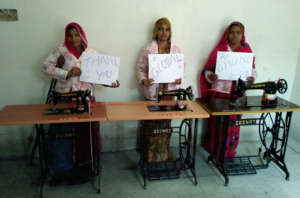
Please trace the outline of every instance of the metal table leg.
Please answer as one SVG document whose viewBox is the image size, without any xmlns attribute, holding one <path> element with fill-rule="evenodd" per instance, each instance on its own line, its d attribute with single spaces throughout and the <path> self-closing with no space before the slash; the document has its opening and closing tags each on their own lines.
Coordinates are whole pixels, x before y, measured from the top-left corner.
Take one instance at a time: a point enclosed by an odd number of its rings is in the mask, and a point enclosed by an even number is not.
<svg viewBox="0 0 300 198">
<path fill-rule="evenodd" d="M 46 155 L 45 141 L 44 130 L 43 125 L 36 125 L 35 124 L 36 128 L 37 137 L 39 137 L 37 140 L 37 144 L 39 149 L 39 153 L 40 171 L 40 198 L 44 197 L 43 196 L 43 189 L 46 179 L 47 175 L 46 177 L 47 166 Z"/>
<path fill-rule="evenodd" d="M 182 164 L 183 170 L 190 170 L 193 176 L 194 180 L 194 184 L 197 185 L 198 183 L 195 168 L 195 163 L 197 140 L 198 119 L 195 119 L 194 131 L 192 130 L 192 126 L 193 122 L 192 119 L 184 119 L 181 123 L 180 127 L 179 128 L 179 149 L 180 157 Z"/>
<path fill-rule="evenodd" d="M 227 186 L 228 186 L 229 180 L 228 175 L 225 171 L 224 164 L 226 148 L 226 141 L 227 137 L 228 123 L 229 117 L 227 116 L 216 116 L 216 132 L 214 146 L 214 150 L 213 154 L 210 154 L 208 158 L 208 162 L 212 162 L 214 165 L 222 175 L 224 177 L 225 181 L 224 185 Z"/>
</svg>

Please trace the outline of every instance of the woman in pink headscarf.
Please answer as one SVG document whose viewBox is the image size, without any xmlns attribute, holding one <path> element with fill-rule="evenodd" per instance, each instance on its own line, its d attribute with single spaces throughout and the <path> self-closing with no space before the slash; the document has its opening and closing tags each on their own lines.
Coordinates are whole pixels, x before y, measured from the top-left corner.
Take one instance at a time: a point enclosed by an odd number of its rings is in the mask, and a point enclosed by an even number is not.
<svg viewBox="0 0 300 198">
<path fill-rule="evenodd" d="M 201 98 L 231 98 L 231 92 L 235 87 L 235 82 L 227 80 L 219 80 L 217 74 L 215 74 L 215 69 L 217 57 L 217 53 L 220 51 L 231 52 L 241 52 L 252 53 L 251 49 L 245 38 L 245 29 L 242 23 L 238 22 L 232 22 L 225 31 L 221 39 L 215 48 L 211 53 L 208 60 L 203 69 L 200 76 L 200 88 Z M 229 158 L 235 156 L 235 151 L 239 142 L 239 135 L 240 129 L 236 126 L 228 126 L 228 138 L 226 142 L 226 148 L 225 157 Z M 213 153 L 216 132 L 216 117 L 212 116 L 209 120 L 208 129 L 204 135 L 204 147 L 209 153 Z M 253 66 L 252 75 L 247 78 L 248 83 L 253 83 L 256 77 L 255 65 L 255 61 L 253 59 Z M 229 117 L 229 121 L 233 119 L 237 119 L 242 116 L 233 115 Z M 219 150 L 217 156 L 219 159 Z"/>
<path fill-rule="evenodd" d="M 81 73 L 81 56 L 83 52 L 90 53 L 96 53 L 96 51 L 88 47 L 88 42 L 85 34 L 83 30 L 79 24 L 73 22 L 68 24 L 65 29 L 65 38 L 64 43 L 59 44 L 50 54 L 44 63 L 43 67 L 43 71 L 48 75 L 53 78 L 57 80 L 55 91 L 62 93 L 73 91 L 77 91 L 91 90 L 93 96 L 94 88 L 93 84 L 87 82 L 83 82 L 79 80 Z M 116 87 L 120 86 L 118 81 L 111 85 L 111 87 Z"/>
<path fill-rule="evenodd" d="M 52 51 L 43 64 L 43 71 L 49 76 L 57 80 L 55 91 L 62 93 L 74 91 L 81 91 L 90 90 L 92 95 L 92 102 L 95 102 L 94 91 L 94 85 L 90 83 L 80 81 L 82 56 L 83 52 L 88 53 L 96 53 L 96 51 L 88 47 L 88 42 L 85 33 L 79 24 L 72 22 L 67 25 L 65 29 L 65 38 L 64 42 L 60 44 Z M 76 167 L 91 167 L 91 161 L 90 138 L 89 134 L 93 133 L 95 138 L 99 132 L 100 122 L 94 122 L 90 123 L 56 124 L 51 126 L 50 136 L 57 136 L 58 133 L 75 133 L 75 141 L 71 140 L 55 140 L 52 149 L 52 157 L 55 161 L 53 166 L 54 172 L 61 172 L 73 170 Z M 98 148 L 101 152 L 101 137 L 99 134 L 98 143 Z M 117 81 L 110 86 L 114 88 L 119 86 L 119 82 Z"/>
</svg>

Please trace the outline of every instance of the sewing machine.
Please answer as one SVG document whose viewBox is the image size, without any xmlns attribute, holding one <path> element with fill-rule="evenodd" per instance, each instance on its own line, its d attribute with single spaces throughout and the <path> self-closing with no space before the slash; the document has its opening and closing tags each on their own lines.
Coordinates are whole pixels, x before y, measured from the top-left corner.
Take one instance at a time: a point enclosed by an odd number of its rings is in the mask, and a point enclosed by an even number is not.
<svg viewBox="0 0 300 198">
<path fill-rule="evenodd" d="M 176 104 L 174 105 L 162 105 L 148 106 L 149 111 L 182 111 L 187 109 L 187 99 L 188 97 L 191 101 L 193 98 L 193 94 L 191 86 L 187 87 L 189 88 L 184 89 L 180 89 L 168 91 L 164 91 L 159 89 L 158 88 L 156 97 L 157 99 L 157 103 L 160 103 L 161 99 L 165 97 L 175 97 L 176 99 Z"/>
<path fill-rule="evenodd" d="M 44 114 L 79 114 L 89 112 L 90 110 L 91 93 L 89 89 L 85 91 L 78 91 L 63 93 L 61 93 L 53 91 L 52 94 L 52 98 L 53 108 L 47 109 Z M 64 103 L 64 104 L 68 103 L 71 105 L 67 105 L 71 107 L 63 108 L 58 108 L 57 105 L 59 103 Z"/>
<path fill-rule="evenodd" d="M 286 80 L 282 79 L 280 79 L 276 82 L 277 81 L 270 81 L 252 84 L 249 84 L 244 81 L 240 79 L 239 78 L 237 85 L 236 90 L 234 94 L 239 98 L 243 96 L 246 91 L 246 90 L 253 89 L 260 89 L 264 90 L 263 96 L 262 97 L 261 104 L 264 106 L 272 105 L 276 105 L 277 104 L 277 100 L 276 93 L 277 91 L 281 94 L 285 93 L 287 90 L 288 85 L 287 84 Z"/>
</svg>

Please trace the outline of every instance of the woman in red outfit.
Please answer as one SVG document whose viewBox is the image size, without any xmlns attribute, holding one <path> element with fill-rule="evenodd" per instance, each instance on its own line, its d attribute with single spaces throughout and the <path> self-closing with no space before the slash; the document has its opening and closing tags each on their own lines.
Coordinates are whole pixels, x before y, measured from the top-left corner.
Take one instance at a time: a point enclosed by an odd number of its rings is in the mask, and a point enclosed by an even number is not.
<svg viewBox="0 0 300 198">
<path fill-rule="evenodd" d="M 208 60 L 203 69 L 200 76 L 200 86 L 201 98 L 231 98 L 231 93 L 235 86 L 235 81 L 223 80 L 219 80 L 217 74 L 215 74 L 215 70 L 217 58 L 218 51 L 233 52 L 241 52 L 252 53 L 251 49 L 245 38 L 245 29 L 242 23 L 238 22 L 232 22 L 225 31 L 221 39 L 215 48 L 211 53 Z M 225 157 L 229 158 L 235 156 L 235 151 L 239 142 L 239 138 L 240 128 L 236 126 L 230 126 L 229 124 L 227 133 L 228 137 L 226 141 L 226 146 Z M 214 153 L 214 146 L 216 131 L 216 116 L 211 116 L 209 120 L 208 127 L 204 135 L 204 141 L 203 143 L 206 150 L 210 153 Z M 253 83 L 256 77 L 255 63 L 253 58 L 253 66 L 252 75 L 247 78 L 248 83 Z M 229 117 L 229 121 L 235 119 L 239 119 L 242 117 L 239 115 L 233 115 Z M 217 158 L 221 157 L 219 151 L 217 151 Z"/>
</svg>

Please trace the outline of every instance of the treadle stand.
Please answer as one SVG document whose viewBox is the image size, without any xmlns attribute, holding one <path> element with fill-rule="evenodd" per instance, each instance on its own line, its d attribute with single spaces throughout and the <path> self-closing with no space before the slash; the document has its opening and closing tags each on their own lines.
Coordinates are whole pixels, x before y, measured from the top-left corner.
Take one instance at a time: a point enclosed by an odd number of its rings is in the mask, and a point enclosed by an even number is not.
<svg viewBox="0 0 300 198">
<path fill-rule="evenodd" d="M 36 135 L 33 147 L 31 152 L 30 159 L 30 164 L 32 165 L 33 163 L 35 152 L 38 147 L 39 154 L 40 172 L 41 172 L 40 181 L 40 198 L 44 197 L 43 196 L 43 188 L 49 174 L 49 169 L 47 155 L 47 142 L 45 136 L 44 124 L 37 124 L 35 125 L 36 131 Z M 93 176 L 98 176 L 98 180 L 97 181 L 98 185 L 96 188 L 97 193 L 101 192 L 100 184 L 101 186 L 101 172 L 102 168 L 101 164 L 100 151 L 97 145 L 99 145 L 98 143 L 99 137 L 98 139 L 99 133 L 100 132 L 96 133 L 96 137 L 93 136 L 95 135 L 91 132 L 91 128 L 90 130 L 90 141 L 92 142 L 90 146 L 92 155 L 92 169 L 91 171 Z M 53 92 L 57 81 L 53 78 L 50 85 L 45 103 L 46 104 L 52 104 L 53 102 L 53 96 L 52 92 Z M 95 139 L 96 141 L 93 140 Z"/>
<path fill-rule="evenodd" d="M 43 124 L 39 124 L 41 125 L 35 125 L 37 134 L 36 137 L 40 137 L 37 140 L 38 149 L 39 153 L 40 173 L 41 174 L 40 179 L 40 198 L 43 198 L 43 189 L 44 185 L 46 182 L 49 175 L 49 168 L 47 156 L 47 151 L 48 153 L 47 147 L 47 143 L 45 135 L 45 132 Z M 96 189 L 97 193 L 101 193 L 101 173 L 102 167 L 101 162 L 100 151 L 98 145 L 97 147 L 98 143 L 99 137 L 98 139 L 99 132 L 97 133 L 95 138 L 92 132 L 90 135 L 92 144 L 91 145 L 91 149 L 93 156 L 93 158 L 91 166 L 91 172 L 92 176 L 97 176 L 97 185 Z"/>
<path fill-rule="evenodd" d="M 259 122 L 249 122 L 249 119 L 245 119 L 235 120 L 231 123 L 243 122 L 241 123 L 247 123 L 247 125 L 258 125 L 260 138 L 265 151 L 261 157 L 262 148 L 259 148 L 258 155 L 235 157 L 227 160 L 224 156 L 225 156 L 227 134 L 228 124 L 228 116 L 216 116 L 217 122 L 216 130 L 217 132 L 216 137 L 220 137 L 215 139 L 215 146 L 214 153 L 208 157 L 208 162 L 212 162 L 219 171 L 223 176 L 225 180 L 225 186 L 227 186 L 229 182 L 228 175 L 235 175 L 256 174 L 256 169 L 267 168 L 271 161 L 275 163 L 286 175 L 285 179 L 289 181 L 289 172 L 286 165 L 285 160 L 285 156 L 291 120 L 292 116 L 292 112 L 286 112 L 285 118 L 282 112 L 276 112 L 274 117 L 271 113 L 262 113 L 260 118 L 252 119 L 250 120 L 256 120 Z M 251 161 L 252 158 L 258 158 L 262 164 L 253 165 Z"/>
<path fill-rule="evenodd" d="M 198 185 L 195 169 L 195 163 L 196 149 L 197 139 L 198 119 L 195 119 L 194 128 L 194 133 L 192 138 L 192 119 L 184 119 L 181 123 L 179 127 L 172 127 L 172 133 L 179 133 L 179 157 L 176 159 L 171 161 L 154 163 L 148 163 L 146 157 L 146 148 L 144 147 L 145 143 L 144 132 L 144 121 L 141 121 L 140 128 L 140 144 L 142 147 L 140 151 L 140 159 L 138 165 L 140 171 L 143 177 L 143 187 L 145 190 L 147 185 L 146 180 L 176 179 L 180 177 L 180 170 L 190 170 L 194 179 L 194 185 Z"/>
</svg>

